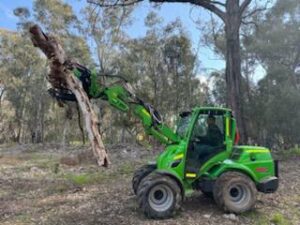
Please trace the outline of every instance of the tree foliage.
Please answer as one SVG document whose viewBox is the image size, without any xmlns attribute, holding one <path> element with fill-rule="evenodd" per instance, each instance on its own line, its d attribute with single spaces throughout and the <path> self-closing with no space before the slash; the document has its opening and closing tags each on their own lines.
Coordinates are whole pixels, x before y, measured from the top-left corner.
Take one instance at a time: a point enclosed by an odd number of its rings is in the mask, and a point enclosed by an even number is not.
<svg viewBox="0 0 300 225">
<path fill-rule="evenodd" d="M 92 4 L 87 4 L 80 14 L 74 12 L 71 6 L 61 0 L 50 1 L 36 0 L 31 10 L 20 7 L 13 12 L 19 17 L 18 31 L 0 30 L 0 51 L 0 142 L 46 142 L 50 141 L 66 143 L 73 141 L 77 142 L 82 140 L 82 134 L 78 126 L 78 116 L 75 103 L 61 108 L 47 94 L 47 80 L 43 77 L 47 72 L 47 62 L 32 45 L 26 36 L 25 29 L 31 22 L 38 22 L 49 32 L 59 38 L 68 54 L 90 68 L 95 68 L 101 73 L 117 74 L 125 76 L 133 86 L 138 96 L 158 109 L 167 123 L 173 125 L 177 113 L 205 104 L 226 106 L 227 99 L 226 69 L 208 74 L 203 71 L 186 29 L 179 19 L 166 24 L 155 9 L 150 10 L 144 22 L 146 29 L 145 35 L 133 38 L 126 33 L 133 20 L 132 14 L 136 6 L 99 8 Z M 241 59 L 240 96 L 244 111 L 243 120 L 247 126 L 248 136 L 248 143 L 265 145 L 269 147 L 289 148 L 300 143 L 299 135 L 300 129 L 300 102 L 299 77 L 294 73 L 294 69 L 300 62 L 300 3 L 296 0 L 276 0 L 272 5 L 252 5 L 245 10 L 239 35 L 240 41 Z M 118 142 L 135 141 L 137 137 L 144 137 L 143 130 L 133 116 L 114 111 L 104 101 L 94 100 L 94 107 L 99 110 L 100 128 L 106 142 Z M 217 55 L 226 58 L 226 33 L 220 21 L 213 17 L 204 26 L 202 43 L 211 47 Z M 202 72 L 207 78 L 206 82 L 198 77 Z M 259 74 L 264 75 L 261 79 L 256 78 Z"/>
<path fill-rule="evenodd" d="M 69 104 L 63 108 L 58 107 L 55 101 L 48 96 L 47 89 L 47 81 L 44 77 L 47 72 L 47 62 L 32 45 L 26 35 L 25 30 L 31 22 L 39 22 L 44 28 L 61 41 L 66 52 L 81 63 L 91 68 L 96 66 L 100 73 L 109 73 L 120 74 L 128 78 L 135 88 L 138 95 L 143 99 L 158 108 L 167 123 L 174 123 L 176 113 L 190 109 L 204 101 L 201 84 L 197 78 L 196 66 L 198 62 L 192 48 L 190 39 L 185 34 L 184 28 L 179 20 L 165 25 L 155 12 L 150 12 L 145 21 L 147 31 L 145 37 L 131 38 L 126 34 L 124 29 L 131 21 L 130 15 L 133 9 L 119 10 L 102 9 L 98 10 L 88 5 L 82 11 L 82 15 L 75 15 L 71 6 L 59 0 L 51 1 L 38 0 L 34 3 L 33 12 L 23 8 L 17 8 L 14 13 L 19 17 L 18 32 L 1 31 L 1 46 L 5 49 L 1 53 L 1 66 L 4 76 L 4 98 L 5 105 L 10 105 L 12 110 L 1 110 L 1 116 L 5 117 L 2 128 L 10 132 L 2 132 L 1 141 L 35 142 L 56 141 L 64 143 L 71 141 L 81 141 L 80 129 L 78 129 L 76 105 Z M 98 100 L 93 103 L 99 110 L 101 132 L 107 142 L 116 141 L 130 141 L 135 140 L 137 136 L 143 135 L 143 131 L 131 115 L 127 115 L 111 110 L 109 106 Z M 96 52 L 89 46 L 90 40 L 96 47 Z M 81 23 L 79 17 L 87 19 L 88 23 Z"/>
</svg>

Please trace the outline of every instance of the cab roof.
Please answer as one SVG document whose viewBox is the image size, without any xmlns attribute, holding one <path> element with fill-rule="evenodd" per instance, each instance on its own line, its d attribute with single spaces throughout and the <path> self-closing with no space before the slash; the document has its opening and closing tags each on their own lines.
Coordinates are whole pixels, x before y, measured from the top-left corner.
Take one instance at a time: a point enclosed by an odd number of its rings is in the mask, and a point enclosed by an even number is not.
<svg viewBox="0 0 300 225">
<path fill-rule="evenodd" d="M 232 110 L 228 108 L 219 107 L 215 106 L 216 107 L 212 106 L 208 106 L 206 107 L 196 107 L 192 109 L 194 110 L 190 111 L 186 111 L 179 114 L 181 115 L 179 116 L 184 117 L 188 115 L 193 111 L 195 112 L 196 111 L 201 111 L 207 113 L 211 113 L 212 110 L 213 112 L 213 114 L 216 115 L 222 115 L 228 112 L 231 114 L 232 114 Z"/>
<path fill-rule="evenodd" d="M 218 107 L 210 106 L 206 106 L 208 107 L 196 107 L 192 110 L 203 111 L 213 111 L 228 112 L 232 112 L 232 110 L 228 108 Z"/>
</svg>

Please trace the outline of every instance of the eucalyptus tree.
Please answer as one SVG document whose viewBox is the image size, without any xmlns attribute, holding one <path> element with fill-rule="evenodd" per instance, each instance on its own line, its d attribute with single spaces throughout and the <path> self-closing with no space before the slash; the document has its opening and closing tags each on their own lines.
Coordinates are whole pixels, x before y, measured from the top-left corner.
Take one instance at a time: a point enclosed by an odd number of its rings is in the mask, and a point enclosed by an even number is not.
<svg viewBox="0 0 300 225">
<path fill-rule="evenodd" d="M 246 141 L 245 124 L 243 118 L 242 100 L 241 93 L 241 63 L 240 40 L 240 27 L 244 18 L 247 7 L 249 6 L 252 0 L 226 0 L 222 1 L 208 0 L 149 0 L 150 2 L 157 3 L 187 3 L 204 8 L 217 16 L 224 24 L 224 28 L 226 39 L 226 52 L 225 56 L 226 62 L 225 78 L 226 82 L 227 105 L 231 107 L 235 113 L 242 141 Z M 86 0 L 91 4 L 97 5 L 101 7 L 110 7 L 115 8 L 119 6 L 124 7 L 138 3 L 144 0 L 122 0 L 124 1 L 116 0 Z M 250 15 L 257 10 L 254 10 Z"/>
<path fill-rule="evenodd" d="M 194 68 L 197 68 L 198 61 L 195 53 L 192 49 L 191 41 L 187 35 L 185 29 L 179 20 L 171 22 L 165 25 L 160 17 L 155 13 L 151 11 L 147 16 L 145 20 L 145 25 L 147 29 L 144 37 L 134 39 L 128 42 L 128 46 L 119 59 L 115 63 L 116 67 L 131 80 L 136 88 L 139 95 L 159 109 L 166 118 L 170 118 L 182 111 L 188 110 L 197 105 L 201 104 L 204 100 L 204 96 L 201 89 L 202 87 L 197 77 L 198 71 Z"/>
<path fill-rule="evenodd" d="M 44 140 L 52 140 L 57 138 L 57 128 L 61 129 L 64 125 L 63 121 L 62 112 L 57 118 L 53 117 L 53 111 L 52 102 L 47 93 L 47 84 L 46 80 L 47 66 L 45 59 L 41 57 L 39 53 L 32 45 L 28 37 L 27 31 L 29 26 L 34 22 L 42 24 L 46 31 L 60 37 L 62 43 L 68 54 L 75 58 L 80 62 L 88 66 L 93 64 L 89 48 L 85 40 L 79 33 L 81 24 L 73 11 L 72 7 L 60 0 L 47 1 L 41 0 L 33 1 L 33 10 L 21 7 L 15 8 L 14 13 L 19 19 L 17 31 L 11 31 L 3 30 L 0 35 L 1 49 L 1 70 L 6 71 L 0 74 L 5 77 L 1 78 L 1 86 L 3 86 L 4 94 L 2 98 L 11 103 L 15 116 L 6 119 L 6 125 L 16 132 L 11 132 L 11 137 L 16 141 L 25 141 L 40 142 Z"/>
<path fill-rule="evenodd" d="M 254 55 L 256 60 L 261 64 L 267 74 L 263 79 L 259 81 L 253 96 L 252 113 L 252 117 L 255 122 L 254 130 L 258 131 L 254 137 L 260 142 L 273 143 L 287 148 L 300 143 L 298 135 L 300 124 L 299 125 L 300 117 L 299 113 L 300 105 L 299 98 L 300 100 L 299 77 L 293 72 L 300 60 L 300 33 L 299 29 L 300 23 L 300 2 L 296 0 L 278 0 L 263 16 L 257 19 L 255 32 L 249 37 L 245 46 L 247 52 Z"/>
<path fill-rule="evenodd" d="M 7 123 L 2 126 L 10 127 L 11 131 L 10 140 L 19 142 L 24 141 L 30 137 L 36 142 L 41 142 L 42 140 L 41 132 L 43 132 L 41 124 L 44 117 L 39 116 L 46 99 L 43 93 L 43 85 L 44 79 L 41 75 L 45 70 L 45 61 L 39 57 L 39 54 L 32 47 L 30 42 L 19 33 L 15 32 L 4 31 L 0 33 L 0 43 L 1 47 L 0 58 L 0 66 L 2 71 L 1 75 L 2 85 L 5 91 L 4 100 L 9 101 L 13 109 L 12 115 L 4 120 Z"/>
</svg>

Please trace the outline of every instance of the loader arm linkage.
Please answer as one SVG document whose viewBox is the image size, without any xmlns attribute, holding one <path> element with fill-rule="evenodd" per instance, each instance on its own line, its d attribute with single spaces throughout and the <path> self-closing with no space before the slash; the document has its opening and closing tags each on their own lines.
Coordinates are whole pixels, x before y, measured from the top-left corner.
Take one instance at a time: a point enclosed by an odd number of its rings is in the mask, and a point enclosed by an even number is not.
<svg viewBox="0 0 300 225">
<path fill-rule="evenodd" d="M 145 130 L 146 134 L 150 135 L 154 137 L 164 144 L 168 144 L 176 142 L 180 142 L 178 136 L 174 133 L 172 129 L 171 129 L 163 123 L 159 114 L 150 104 L 144 102 L 140 99 L 132 92 L 131 87 L 129 83 L 125 82 L 123 85 L 119 84 L 104 88 L 99 97 L 103 100 L 107 100 L 110 105 L 119 110 L 125 112 L 132 111 L 135 116 L 139 118 Z"/>
<path fill-rule="evenodd" d="M 94 72 L 92 72 L 85 68 L 80 65 L 76 65 L 74 71 L 74 75 L 81 81 L 86 92 L 89 98 L 99 98 L 106 101 L 113 107 L 123 112 L 127 112 L 131 111 L 141 122 L 145 130 L 146 134 L 151 135 L 159 141 L 164 144 L 179 143 L 179 136 L 170 128 L 163 123 L 159 114 L 150 104 L 144 102 L 135 95 L 131 86 L 125 79 L 119 76 L 110 76 L 120 80 L 111 85 L 105 86 L 100 84 L 97 80 L 100 77 Z M 51 96 L 55 98 L 60 101 L 77 101 L 73 93 L 66 89 L 52 89 L 54 88 L 48 90 Z"/>
</svg>

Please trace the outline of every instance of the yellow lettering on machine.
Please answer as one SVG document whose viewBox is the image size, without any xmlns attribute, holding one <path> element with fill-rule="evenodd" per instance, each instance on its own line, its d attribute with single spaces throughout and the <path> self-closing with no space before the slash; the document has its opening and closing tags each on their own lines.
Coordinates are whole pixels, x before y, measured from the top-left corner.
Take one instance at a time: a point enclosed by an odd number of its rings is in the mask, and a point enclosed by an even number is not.
<svg viewBox="0 0 300 225">
<path fill-rule="evenodd" d="M 248 150 L 245 152 L 250 153 L 269 153 L 269 150 L 257 149 L 255 150 Z"/>
<path fill-rule="evenodd" d="M 179 154 L 175 156 L 174 157 L 173 159 L 175 160 L 182 159 L 184 155 L 182 152 L 181 154 Z"/>
<path fill-rule="evenodd" d="M 142 109 L 142 113 L 146 114 L 147 115 L 148 114 L 149 116 L 149 112 L 145 109 Z"/>
<path fill-rule="evenodd" d="M 186 173 L 186 177 L 191 178 L 195 178 L 196 176 L 196 174 L 194 173 Z"/>
<path fill-rule="evenodd" d="M 229 133 L 229 119 L 227 116 L 226 121 L 226 136 L 227 136 L 231 135 Z"/>
</svg>

